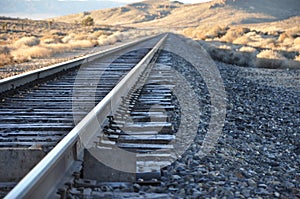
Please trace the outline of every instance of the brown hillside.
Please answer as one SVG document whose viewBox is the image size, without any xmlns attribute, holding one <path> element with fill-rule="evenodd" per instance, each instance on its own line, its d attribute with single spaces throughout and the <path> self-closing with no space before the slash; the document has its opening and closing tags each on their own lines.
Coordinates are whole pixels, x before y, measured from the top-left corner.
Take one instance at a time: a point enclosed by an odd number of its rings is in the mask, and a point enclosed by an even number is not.
<svg viewBox="0 0 300 199">
<path fill-rule="evenodd" d="M 94 18 L 95 23 L 100 24 L 120 25 L 135 24 L 148 21 L 152 21 L 158 19 L 163 18 L 171 14 L 172 10 L 182 6 L 182 3 L 178 2 L 170 2 L 167 0 L 150 0 L 137 3 L 129 4 L 125 6 L 117 8 L 110 9 L 98 10 L 65 16 L 56 18 L 55 20 L 60 21 L 69 22 L 73 23 L 82 21 L 85 17 L 90 16 Z"/>
<path fill-rule="evenodd" d="M 201 3 L 189 5 L 185 5 L 178 2 L 170 2 L 167 0 L 160 1 L 156 0 L 152 1 L 148 0 L 132 4 L 118 8 L 99 10 L 55 18 L 59 21 L 70 22 L 79 22 L 87 16 L 92 16 L 97 24 L 124 25 L 130 25 L 138 27 L 175 27 L 197 26 L 201 23 L 209 24 L 213 24 L 217 23 L 229 25 L 236 24 L 245 24 L 254 23 L 269 22 L 287 19 L 291 17 L 300 15 L 300 0 L 288 0 L 284 1 L 276 0 L 217 0 L 207 3 Z"/>
</svg>

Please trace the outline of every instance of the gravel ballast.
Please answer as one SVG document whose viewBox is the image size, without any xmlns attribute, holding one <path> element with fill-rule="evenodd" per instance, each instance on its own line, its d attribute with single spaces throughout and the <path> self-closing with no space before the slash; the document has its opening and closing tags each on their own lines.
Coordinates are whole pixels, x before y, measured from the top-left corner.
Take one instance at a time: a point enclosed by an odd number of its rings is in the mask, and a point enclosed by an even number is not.
<svg viewBox="0 0 300 199">
<path fill-rule="evenodd" d="M 228 100 L 227 113 L 222 135 L 212 152 L 202 159 L 194 155 L 200 148 L 203 138 L 203 133 L 200 128 L 194 142 L 186 152 L 183 157 L 164 170 L 163 183 L 164 188 L 160 187 L 158 191 L 168 191 L 180 198 L 209 198 L 213 197 L 218 198 L 296 198 L 300 197 L 300 188 L 299 184 L 300 176 L 299 166 L 300 162 L 300 98 L 299 85 L 300 71 L 254 69 L 240 67 L 217 62 L 218 67 L 223 78 Z M 200 96 L 200 99 L 206 96 Z"/>
<path fill-rule="evenodd" d="M 197 99 L 201 107 L 198 113 L 201 115 L 197 134 L 193 142 L 181 157 L 168 166 L 162 169 L 161 185 L 155 186 L 128 183 L 124 186 L 109 183 L 89 191 L 88 197 L 93 198 L 122 198 L 126 197 L 137 198 L 300 198 L 300 173 L 299 169 L 300 161 L 300 90 L 299 85 L 300 71 L 278 70 L 247 68 L 216 62 L 218 68 L 222 77 L 227 96 L 226 116 L 222 133 L 212 150 L 204 158 L 197 155 L 201 148 L 210 120 L 211 109 L 210 100 L 210 94 L 203 79 L 191 65 L 182 59 L 165 59 L 167 56 L 174 57 L 173 53 L 163 52 L 164 58 L 160 60 L 160 64 L 171 65 L 187 79 L 197 95 Z M 76 196 L 70 192 L 68 196 Z"/>
</svg>

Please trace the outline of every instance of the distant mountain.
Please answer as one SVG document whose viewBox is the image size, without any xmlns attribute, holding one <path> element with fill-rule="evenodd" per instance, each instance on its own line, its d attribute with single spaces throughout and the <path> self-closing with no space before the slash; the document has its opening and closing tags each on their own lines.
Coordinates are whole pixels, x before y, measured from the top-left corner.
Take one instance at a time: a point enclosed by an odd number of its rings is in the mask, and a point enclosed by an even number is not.
<svg viewBox="0 0 300 199">
<path fill-rule="evenodd" d="M 125 6 L 117 8 L 108 9 L 93 11 L 90 12 L 90 16 L 93 17 L 95 22 L 99 24 L 125 25 L 128 24 L 135 24 L 148 21 L 152 21 L 163 18 L 171 14 L 173 10 L 184 6 L 184 4 L 178 1 L 160 0 L 147 0 L 141 2 L 129 4 Z M 80 21 L 87 16 L 81 13 L 75 14 L 56 18 L 58 21 L 71 22 Z"/>
<path fill-rule="evenodd" d="M 294 16 L 300 16 L 300 0 L 227 0 L 216 0 L 211 2 L 190 5 L 186 5 L 172 11 L 172 13 L 164 18 L 139 24 L 136 26 L 142 26 L 151 27 L 153 26 L 166 27 L 199 26 L 200 25 L 222 24 L 226 25 L 243 24 L 269 22 L 287 19 Z"/>
<path fill-rule="evenodd" d="M 103 9 L 108 8 L 118 7 L 126 4 L 112 1 L 107 1 L 90 0 L 82 1 L 60 0 L 0 0 L 0 16 L 4 14 L 9 15 L 32 15 L 47 14 L 53 16 L 60 16 L 65 15 L 87 11 Z"/>
<path fill-rule="evenodd" d="M 279 19 L 283 19 L 297 15 L 299 15 L 300 11 L 300 1 L 298 0 L 244 0 L 215 0 L 212 7 L 226 7 L 230 6 L 235 9 L 241 9 L 250 13 L 260 13 L 275 17 L 275 18 Z"/>
<path fill-rule="evenodd" d="M 200 24 L 227 24 L 225 25 L 269 22 L 287 19 L 291 17 L 300 15 L 300 0 L 219 0 L 215 0 L 211 2 L 185 5 L 177 1 L 175 2 L 171 2 L 167 0 L 148 0 L 128 5 L 122 7 L 116 8 L 92 11 L 88 14 L 95 19 L 93 20 L 99 24 L 122 25 L 129 25 L 139 27 L 178 27 L 197 26 Z M 56 18 L 55 20 L 67 22 L 81 21 L 86 15 L 80 13 Z"/>
</svg>

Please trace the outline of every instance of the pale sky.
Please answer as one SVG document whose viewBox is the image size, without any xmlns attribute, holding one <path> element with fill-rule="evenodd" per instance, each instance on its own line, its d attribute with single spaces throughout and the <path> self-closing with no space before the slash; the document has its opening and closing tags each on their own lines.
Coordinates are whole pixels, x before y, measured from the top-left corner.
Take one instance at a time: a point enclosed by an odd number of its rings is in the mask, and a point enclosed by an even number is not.
<svg viewBox="0 0 300 199">
<path fill-rule="evenodd" d="M 184 3 L 196 3 L 205 2 L 212 1 L 210 0 L 177 0 Z M 112 1 L 127 3 L 139 2 L 143 0 L 114 0 Z"/>
<path fill-rule="evenodd" d="M 43 19 L 70 14 L 86 11 L 98 9 L 102 9 L 123 6 L 121 5 L 144 1 L 142 0 L 13 0 L 15 1 L 9 0 L 0 0 L 0 16 L 5 16 L 25 18 L 38 19 Z M 177 0 L 184 3 L 198 3 L 210 1 L 211 0 Z M 77 2 L 77 4 L 73 4 L 65 5 L 69 2 Z M 78 4 L 79 1 L 85 4 Z M 59 3 L 64 2 L 62 6 Z M 16 3 L 18 1 L 21 3 Z"/>
</svg>

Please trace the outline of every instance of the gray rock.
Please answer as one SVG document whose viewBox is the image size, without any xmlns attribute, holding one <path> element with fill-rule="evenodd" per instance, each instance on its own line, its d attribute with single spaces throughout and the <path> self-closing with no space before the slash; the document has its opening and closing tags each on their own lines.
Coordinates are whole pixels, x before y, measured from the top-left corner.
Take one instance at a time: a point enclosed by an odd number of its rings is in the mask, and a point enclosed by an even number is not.
<svg viewBox="0 0 300 199">
<path fill-rule="evenodd" d="M 134 193 L 135 192 L 139 192 L 141 188 L 141 186 L 140 185 L 135 183 L 133 186 Z"/>
<path fill-rule="evenodd" d="M 278 198 L 280 197 L 280 193 L 276 192 L 274 192 L 274 196 Z"/>
<path fill-rule="evenodd" d="M 172 180 L 178 180 L 182 178 L 178 175 L 172 175 Z"/>
<path fill-rule="evenodd" d="M 252 187 L 256 187 L 257 185 L 257 183 L 252 179 L 248 179 L 247 181 L 248 185 Z"/>
</svg>

